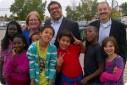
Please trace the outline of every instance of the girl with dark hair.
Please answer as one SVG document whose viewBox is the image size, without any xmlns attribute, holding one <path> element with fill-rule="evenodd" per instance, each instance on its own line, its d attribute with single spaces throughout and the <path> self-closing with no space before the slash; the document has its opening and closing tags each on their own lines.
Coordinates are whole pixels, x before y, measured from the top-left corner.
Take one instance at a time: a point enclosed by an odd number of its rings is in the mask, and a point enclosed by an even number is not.
<svg viewBox="0 0 127 85">
<path fill-rule="evenodd" d="M 7 60 L 6 61 L 4 73 L 4 77 L 8 85 L 29 85 L 30 81 L 29 80 L 29 63 L 28 59 L 26 55 L 27 45 L 26 41 L 23 35 L 19 34 L 15 36 L 13 40 L 13 46 L 12 51 L 9 56 Z"/>
<path fill-rule="evenodd" d="M 100 79 L 103 83 L 103 85 L 124 85 L 123 82 L 123 78 L 124 64 L 123 58 L 119 55 L 118 54 L 118 46 L 116 41 L 114 37 L 107 37 L 107 39 L 106 37 L 102 43 L 102 46 L 104 51 L 106 54 L 105 67 L 104 71 L 101 75 Z"/>
<path fill-rule="evenodd" d="M 8 23 L 5 35 L 2 41 L 1 42 L 1 46 L 2 50 L 4 50 L 8 48 L 9 46 L 9 42 L 12 41 L 15 34 L 21 34 L 22 32 L 21 27 L 16 21 L 12 21 Z"/>
<path fill-rule="evenodd" d="M 1 42 L 1 50 L 0 63 L 1 67 L 0 65 L 0 75 L 2 76 L 0 76 L 2 79 L 0 80 L 3 80 L 2 75 L 3 74 L 4 76 L 4 72 L 1 72 L 5 70 L 2 70 L 4 65 L 5 62 L 6 64 L 6 60 L 7 58 L 9 53 L 11 52 L 12 48 L 12 41 L 15 35 L 18 34 L 22 34 L 21 28 L 19 24 L 15 21 L 12 21 L 8 23 L 5 35 Z"/>
</svg>

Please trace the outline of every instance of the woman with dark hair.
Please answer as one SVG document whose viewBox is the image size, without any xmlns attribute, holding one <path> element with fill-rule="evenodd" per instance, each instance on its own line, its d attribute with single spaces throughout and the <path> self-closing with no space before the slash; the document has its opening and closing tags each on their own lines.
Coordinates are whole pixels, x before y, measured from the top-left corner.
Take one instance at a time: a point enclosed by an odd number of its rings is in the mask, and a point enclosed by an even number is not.
<svg viewBox="0 0 127 85">
<path fill-rule="evenodd" d="M 12 21 L 8 23 L 6 32 L 4 37 L 1 42 L 1 46 L 2 50 L 4 50 L 8 48 L 9 44 L 9 40 L 13 41 L 12 40 L 13 38 L 16 33 L 22 33 L 21 27 L 16 21 Z"/>
<path fill-rule="evenodd" d="M 6 63 L 6 59 L 7 59 L 9 53 L 11 52 L 12 48 L 12 41 L 15 35 L 18 34 L 22 34 L 22 31 L 20 26 L 16 21 L 12 21 L 8 23 L 5 35 L 1 42 L 1 50 L 0 63 L 0 74 L 1 80 L 3 80 L 2 75 L 4 75 L 4 63 Z"/>
</svg>

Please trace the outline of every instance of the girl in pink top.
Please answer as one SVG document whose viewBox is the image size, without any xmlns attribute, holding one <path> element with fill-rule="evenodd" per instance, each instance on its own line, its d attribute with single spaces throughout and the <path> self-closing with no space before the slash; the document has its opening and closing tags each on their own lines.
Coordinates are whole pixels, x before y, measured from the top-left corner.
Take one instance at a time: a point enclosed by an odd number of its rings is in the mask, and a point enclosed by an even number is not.
<svg viewBox="0 0 127 85">
<path fill-rule="evenodd" d="M 5 65 L 5 73 L 4 77 L 8 85 L 29 85 L 29 62 L 26 55 L 26 47 L 27 49 L 25 38 L 21 35 L 16 35 L 13 40 L 13 49 L 12 51 L 14 52 L 10 53 L 10 55 L 7 60 L 7 63 Z"/>
<path fill-rule="evenodd" d="M 113 38 L 115 37 L 109 37 L 105 38 L 102 44 L 102 46 L 104 50 L 105 54 L 106 52 L 107 57 L 105 63 L 105 69 L 103 73 L 101 75 L 100 79 L 103 83 L 103 85 L 123 85 L 123 75 L 124 65 L 122 57 L 117 54 L 118 53 L 117 50 L 118 47 L 115 39 Z"/>
<path fill-rule="evenodd" d="M 1 46 L 0 61 L 0 79 L 3 84 L 5 83 L 3 79 L 4 71 L 4 66 L 8 57 L 8 56 L 12 49 L 12 41 L 16 33 L 17 34 L 22 34 L 21 28 L 19 24 L 15 21 L 12 21 L 8 23 L 5 35 L 2 40 L 1 42 Z"/>
</svg>

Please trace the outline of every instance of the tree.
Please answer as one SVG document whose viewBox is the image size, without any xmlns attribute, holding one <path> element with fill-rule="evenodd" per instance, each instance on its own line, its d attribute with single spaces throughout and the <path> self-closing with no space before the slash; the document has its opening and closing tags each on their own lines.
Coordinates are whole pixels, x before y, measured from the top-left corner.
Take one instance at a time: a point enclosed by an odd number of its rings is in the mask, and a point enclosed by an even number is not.
<svg viewBox="0 0 127 85">
<path fill-rule="evenodd" d="M 122 10 L 123 15 L 126 15 L 127 17 L 127 2 L 124 3 L 120 6 Z"/>
<path fill-rule="evenodd" d="M 67 17 L 72 19 L 73 20 L 77 20 L 75 21 L 80 20 L 87 20 L 87 21 L 92 19 L 96 14 L 96 10 L 97 0 L 81 0 L 81 4 L 80 2 L 79 4 L 74 11 L 69 5 L 66 9 L 67 13 Z"/>
<path fill-rule="evenodd" d="M 114 19 L 120 20 L 121 16 L 121 12 L 119 10 L 113 9 L 112 10 L 111 17 Z"/>
<path fill-rule="evenodd" d="M 42 0 L 15 0 L 15 1 L 11 6 L 10 11 L 14 14 L 12 15 L 17 15 L 17 16 L 19 20 L 24 20 L 29 12 L 32 11 L 36 11 L 34 10 L 38 11 L 42 19 L 44 19 L 44 13 L 46 2 L 42 3 Z"/>
</svg>

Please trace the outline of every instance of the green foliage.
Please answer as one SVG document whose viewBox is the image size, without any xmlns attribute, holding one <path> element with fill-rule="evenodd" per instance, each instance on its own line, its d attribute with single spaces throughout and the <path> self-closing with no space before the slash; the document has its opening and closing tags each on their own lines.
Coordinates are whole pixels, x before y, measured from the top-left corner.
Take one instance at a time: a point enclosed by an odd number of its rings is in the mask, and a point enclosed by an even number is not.
<svg viewBox="0 0 127 85">
<path fill-rule="evenodd" d="M 36 11 L 34 10 L 38 11 L 42 19 L 44 19 L 44 13 L 46 2 L 42 3 L 42 0 L 15 0 L 15 1 L 11 6 L 10 11 L 14 14 L 11 16 L 16 15 L 17 15 L 17 19 L 21 20 L 25 20 L 25 19 L 27 15 L 30 11 Z"/>
<path fill-rule="evenodd" d="M 127 15 L 127 2 L 124 3 L 120 6 L 122 10 L 123 15 Z"/>
<path fill-rule="evenodd" d="M 96 10 L 97 0 L 86 0 L 88 1 L 84 0 L 81 0 L 81 3 L 77 6 L 75 10 L 71 9 L 73 8 L 69 6 L 66 8 L 67 14 L 67 18 L 71 18 L 70 19 L 78 21 L 79 20 L 91 20 L 96 14 Z"/>
<path fill-rule="evenodd" d="M 111 15 L 112 18 L 115 19 L 120 20 L 121 16 L 121 12 L 118 10 L 113 9 Z"/>
</svg>

